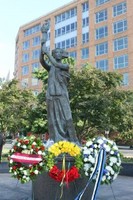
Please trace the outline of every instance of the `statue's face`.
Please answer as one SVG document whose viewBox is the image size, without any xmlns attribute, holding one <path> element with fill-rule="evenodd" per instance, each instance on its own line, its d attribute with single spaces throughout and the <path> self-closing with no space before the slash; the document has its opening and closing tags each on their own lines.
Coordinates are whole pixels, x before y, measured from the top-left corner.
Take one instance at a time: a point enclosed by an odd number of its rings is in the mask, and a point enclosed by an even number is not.
<svg viewBox="0 0 133 200">
<path fill-rule="evenodd" d="M 54 55 L 55 59 L 60 60 L 62 59 L 62 51 L 60 49 L 56 49 L 54 53 Z"/>
</svg>

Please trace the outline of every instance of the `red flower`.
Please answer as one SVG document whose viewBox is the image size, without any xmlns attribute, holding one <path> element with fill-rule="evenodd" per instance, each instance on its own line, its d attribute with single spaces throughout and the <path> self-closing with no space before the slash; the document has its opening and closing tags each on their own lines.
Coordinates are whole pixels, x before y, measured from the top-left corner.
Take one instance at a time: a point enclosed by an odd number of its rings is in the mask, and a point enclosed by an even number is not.
<svg viewBox="0 0 133 200">
<path fill-rule="evenodd" d="M 14 171 L 15 170 L 18 168 L 15 166 L 12 167 Z"/>
<path fill-rule="evenodd" d="M 45 147 L 43 146 L 41 146 L 40 149 L 41 150 L 43 151 L 44 149 L 45 151 Z"/>
<path fill-rule="evenodd" d="M 12 147 L 15 149 L 13 150 L 17 150 L 17 146 Z"/>
<path fill-rule="evenodd" d="M 29 140 L 25 140 L 24 143 L 25 145 L 29 144 Z"/>
<path fill-rule="evenodd" d="M 80 177 L 80 175 L 77 168 L 74 166 L 73 166 L 68 170 L 61 170 L 56 167 L 58 166 L 53 166 L 53 167 L 49 172 L 49 176 L 59 182 L 63 181 L 63 182 L 67 183 L 72 181 Z"/>
</svg>

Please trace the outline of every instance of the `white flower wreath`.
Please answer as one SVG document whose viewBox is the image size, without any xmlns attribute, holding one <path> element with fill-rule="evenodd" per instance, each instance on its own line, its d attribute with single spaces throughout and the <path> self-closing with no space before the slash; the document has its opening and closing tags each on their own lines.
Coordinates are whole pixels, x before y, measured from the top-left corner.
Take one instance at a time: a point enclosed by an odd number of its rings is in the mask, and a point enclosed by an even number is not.
<svg viewBox="0 0 133 200">
<path fill-rule="evenodd" d="M 85 146 L 82 148 L 83 158 L 83 164 L 84 162 L 83 170 L 86 176 L 90 177 L 94 169 L 96 158 L 97 155 L 101 147 L 105 149 L 106 153 L 106 162 L 104 168 L 101 184 L 108 184 L 112 183 L 113 180 L 116 179 L 117 175 L 118 175 L 121 168 L 121 161 L 120 154 L 118 150 L 118 148 L 114 142 L 104 137 L 98 137 L 100 138 L 95 138 L 86 142 Z M 94 180 L 96 178 L 95 176 Z"/>
</svg>

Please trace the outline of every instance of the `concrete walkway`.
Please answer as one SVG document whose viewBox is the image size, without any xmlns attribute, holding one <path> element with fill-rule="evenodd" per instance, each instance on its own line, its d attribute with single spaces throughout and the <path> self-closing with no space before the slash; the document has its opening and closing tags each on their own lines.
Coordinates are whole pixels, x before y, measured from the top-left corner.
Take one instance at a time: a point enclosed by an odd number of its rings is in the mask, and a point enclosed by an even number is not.
<svg viewBox="0 0 133 200">
<path fill-rule="evenodd" d="M 21 183 L 17 181 L 17 179 L 12 178 L 10 174 L 8 173 L 0 173 L 0 200 L 32 200 L 32 183 L 30 182 L 25 184 L 21 184 Z M 97 200 L 132 200 L 133 198 L 133 177 L 122 176 L 118 176 L 118 178 L 113 182 L 111 186 L 105 186 L 107 185 L 100 186 L 100 189 L 97 198 Z M 89 200 L 87 199 L 81 199 L 84 200 Z"/>
</svg>

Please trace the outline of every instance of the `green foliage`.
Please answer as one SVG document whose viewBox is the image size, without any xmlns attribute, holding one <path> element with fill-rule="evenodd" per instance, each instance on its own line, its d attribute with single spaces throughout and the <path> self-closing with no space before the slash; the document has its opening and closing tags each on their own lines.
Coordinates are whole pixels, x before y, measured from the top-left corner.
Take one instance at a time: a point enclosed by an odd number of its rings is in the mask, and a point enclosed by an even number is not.
<svg viewBox="0 0 133 200">
<path fill-rule="evenodd" d="M 88 64 L 86 64 L 81 70 L 77 71 L 71 71 L 71 78 L 69 86 L 69 92 L 71 103 L 71 107 L 73 115 L 73 119 L 75 124 L 76 130 L 79 135 L 82 134 L 84 135 L 89 133 L 91 127 L 95 128 L 98 131 L 103 132 L 107 129 L 113 132 L 116 131 L 120 132 L 124 131 L 129 130 L 133 127 L 133 113 L 131 101 L 133 93 L 132 92 L 124 91 L 120 90 L 120 86 L 122 81 L 122 78 L 120 74 L 113 72 L 103 72 L 93 67 Z"/>
<path fill-rule="evenodd" d="M 12 80 L 12 81 L 4 83 L 1 88 L 0 91 L 0 129 L 2 132 L 6 132 L 7 131 L 15 133 L 16 132 L 20 132 L 22 128 L 23 130 L 24 131 L 29 124 L 28 116 L 29 114 L 34 101 L 34 98 L 32 92 L 27 90 L 21 90 L 17 88 L 17 82 L 16 80 Z"/>
</svg>

